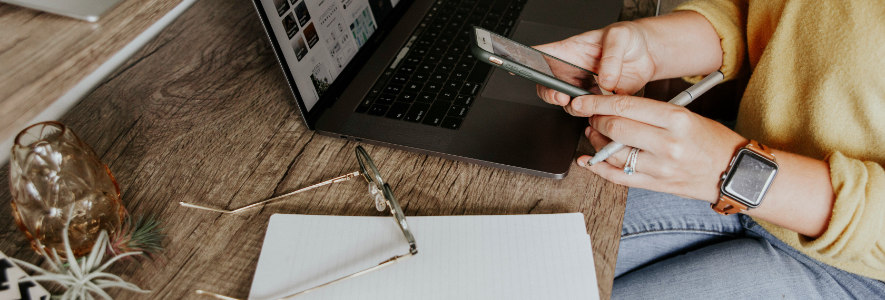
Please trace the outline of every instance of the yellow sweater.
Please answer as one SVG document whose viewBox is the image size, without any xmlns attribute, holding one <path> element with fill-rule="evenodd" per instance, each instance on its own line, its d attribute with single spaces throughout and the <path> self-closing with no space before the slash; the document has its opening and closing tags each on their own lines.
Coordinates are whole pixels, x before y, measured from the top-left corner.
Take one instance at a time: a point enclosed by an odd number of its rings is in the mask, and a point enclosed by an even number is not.
<svg viewBox="0 0 885 300">
<path fill-rule="evenodd" d="M 774 148 L 827 160 L 836 199 L 828 229 L 820 238 L 812 239 L 765 222 L 758 222 L 772 234 L 803 253 L 822 262 L 850 272 L 885 281 L 885 123 L 885 4 L 877 0 L 776 1 L 772 0 L 703 0 L 683 4 L 677 10 L 695 11 L 705 16 L 719 34 L 723 51 L 723 65 L 721 69 L 727 78 L 733 78 L 748 65 L 751 76 L 740 105 L 736 130 L 746 138 L 755 139 Z"/>
</svg>

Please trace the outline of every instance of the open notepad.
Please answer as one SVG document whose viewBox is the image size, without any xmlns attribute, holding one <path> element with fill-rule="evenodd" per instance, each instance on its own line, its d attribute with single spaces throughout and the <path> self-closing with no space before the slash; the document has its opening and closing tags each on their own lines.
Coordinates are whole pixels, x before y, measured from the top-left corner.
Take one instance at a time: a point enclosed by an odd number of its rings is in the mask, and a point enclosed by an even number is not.
<svg viewBox="0 0 885 300">
<path fill-rule="evenodd" d="M 418 254 L 385 268 L 308 293 L 299 299 L 598 299 L 598 293 L 592 252 L 582 213 L 530 215 L 407 217 L 408 222 L 417 242 Z M 271 217 L 250 292 L 250 299 L 272 299 L 306 289 L 339 277 L 377 264 L 394 255 L 408 253 L 408 245 L 392 217 L 360 217 L 275 214 Z"/>
</svg>

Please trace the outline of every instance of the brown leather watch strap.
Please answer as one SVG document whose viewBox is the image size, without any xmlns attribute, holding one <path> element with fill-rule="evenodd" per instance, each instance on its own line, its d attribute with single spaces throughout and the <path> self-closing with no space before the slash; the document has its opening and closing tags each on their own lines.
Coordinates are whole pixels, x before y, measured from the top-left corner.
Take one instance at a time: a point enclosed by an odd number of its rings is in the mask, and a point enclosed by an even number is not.
<svg viewBox="0 0 885 300">
<path fill-rule="evenodd" d="M 750 140 L 749 144 L 743 147 L 756 153 L 772 161 L 775 161 L 775 157 L 774 155 L 769 148 L 764 145 L 761 144 L 754 140 Z"/>
<path fill-rule="evenodd" d="M 746 206 L 725 195 L 720 195 L 719 200 L 715 203 L 711 204 L 711 208 L 718 213 L 724 215 L 728 215 L 741 212 L 747 209 Z"/>
</svg>

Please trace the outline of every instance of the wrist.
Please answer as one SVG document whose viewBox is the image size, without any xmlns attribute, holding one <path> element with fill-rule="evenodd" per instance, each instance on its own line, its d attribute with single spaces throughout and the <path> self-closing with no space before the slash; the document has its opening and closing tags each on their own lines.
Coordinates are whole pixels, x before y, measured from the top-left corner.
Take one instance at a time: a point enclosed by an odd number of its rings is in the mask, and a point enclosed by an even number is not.
<svg viewBox="0 0 885 300">
<path fill-rule="evenodd" d="M 713 204 L 719 201 L 721 195 L 720 190 L 722 175 L 727 171 L 732 160 L 739 150 L 751 142 L 750 140 L 740 135 L 733 131 L 729 130 L 727 135 L 716 143 L 720 147 L 715 147 L 715 149 L 711 154 L 711 162 L 708 175 L 707 173 L 708 182 L 707 186 L 711 186 L 710 193 L 700 199 Z"/>
<path fill-rule="evenodd" d="M 680 11 L 656 17 L 640 19 L 635 22 L 642 31 L 647 43 L 649 54 L 654 64 L 654 72 L 651 80 L 656 80 L 698 75 L 706 75 L 719 69 L 722 64 L 722 51 L 720 38 L 710 22 L 701 14 L 691 11 Z"/>
<path fill-rule="evenodd" d="M 666 58 L 661 56 L 665 51 L 662 50 L 663 45 L 659 40 L 655 30 L 656 23 L 653 18 L 645 18 L 630 22 L 636 30 L 638 37 L 645 41 L 646 51 L 651 62 L 652 67 L 651 72 L 650 81 L 672 78 L 664 74 L 667 68 L 661 68 L 660 62 L 664 62 Z"/>
</svg>

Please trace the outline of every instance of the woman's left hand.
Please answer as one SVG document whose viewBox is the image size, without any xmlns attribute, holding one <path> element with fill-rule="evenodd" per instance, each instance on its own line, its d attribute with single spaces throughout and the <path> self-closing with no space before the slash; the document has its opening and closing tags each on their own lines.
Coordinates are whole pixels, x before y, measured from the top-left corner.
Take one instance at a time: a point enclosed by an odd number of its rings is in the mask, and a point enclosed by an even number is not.
<svg viewBox="0 0 885 300">
<path fill-rule="evenodd" d="M 721 124 L 696 114 L 680 106 L 645 98 L 622 95 L 586 95 L 575 98 L 565 109 L 572 115 L 589 117 L 590 126 L 585 130 L 585 134 L 597 151 L 613 140 L 617 141 L 627 146 L 604 161 L 591 166 L 585 165 L 593 157 L 585 155 L 578 158 L 578 164 L 614 183 L 674 194 L 690 198 L 713 202 L 719 198 L 718 186 L 721 174 L 725 171 L 735 151 L 748 143 L 748 140 Z M 631 146 L 639 149 L 635 165 L 636 173 L 628 175 L 623 170 Z"/>
</svg>

